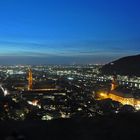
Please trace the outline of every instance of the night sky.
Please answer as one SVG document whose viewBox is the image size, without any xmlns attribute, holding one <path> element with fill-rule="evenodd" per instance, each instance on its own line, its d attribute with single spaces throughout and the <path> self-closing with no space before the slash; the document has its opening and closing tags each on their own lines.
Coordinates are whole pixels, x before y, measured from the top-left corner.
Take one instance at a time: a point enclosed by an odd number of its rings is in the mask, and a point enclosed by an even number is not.
<svg viewBox="0 0 140 140">
<path fill-rule="evenodd" d="M 0 64 L 74 64 L 101 63 L 103 64 L 124 56 L 131 55 L 140 54 L 140 0 L 0 0 Z"/>
</svg>

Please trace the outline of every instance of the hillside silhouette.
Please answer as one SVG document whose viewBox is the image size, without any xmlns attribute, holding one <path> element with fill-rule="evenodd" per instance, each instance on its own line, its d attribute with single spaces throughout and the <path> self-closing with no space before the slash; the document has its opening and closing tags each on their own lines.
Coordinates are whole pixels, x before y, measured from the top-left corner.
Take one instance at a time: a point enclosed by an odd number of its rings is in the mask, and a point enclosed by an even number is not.
<svg viewBox="0 0 140 140">
<path fill-rule="evenodd" d="M 101 72 L 104 74 L 111 75 L 116 74 L 123 75 L 136 76 L 140 76 L 140 55 L 136 55 L 134 56 L 130 56 L 121 58 L 115 61 L 109 63 L 105 65 L 101 68 Z"/>
</svg>

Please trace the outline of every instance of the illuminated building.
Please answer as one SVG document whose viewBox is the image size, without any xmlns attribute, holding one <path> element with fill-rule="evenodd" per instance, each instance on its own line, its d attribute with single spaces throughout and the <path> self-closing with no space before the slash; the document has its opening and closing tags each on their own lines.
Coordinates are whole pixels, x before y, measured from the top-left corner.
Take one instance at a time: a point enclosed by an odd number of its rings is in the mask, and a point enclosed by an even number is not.
<svg viewBox="0 0 140 140">
<path fill-rule="evenodd" d="M 111 84 L 111 91 L 115 90 L 118 85 L 116 81 L 116 78 L 114 76 Z"/>
<path fill-rule="evenodd" d="M 117 101 L 124 105 L 130 105 L 134 107 L 136 108 L 134 109 L 140 110 L 140 99 L 135 99 L 132 93 L 128 91 L 117 90 L 117 87 L 118 85 L 115 79 L 115 77 L 114 77 L 111 84 L 111 88 L 110 92 L 100 92 L 99 95 L 99 100 L 102 99 L 100 100 L 104 99 L 108 99 L 107 98 L 111 99 L 115 101 Z"/>
<path fill-rule="evenodd" d="M 99 100 L 106 99 L 108 98 L 113 100 L 116 101 L 117 101 L 124 105 L 130 105 L 134 107 L 138 110 L 140 109 L 140 99 L 135 99 L 132 94 L 128 94 L 120 92 L 114 90 L 114 91 L 109 92 L 111 93 L 103 92 L 99 93 Z"/>
<path fill-rule="evenodd" d="M 58 91 L 58 89 L 53 87 L 51 88 L 52 87 L 48 88 L 33 88 L 33 76 L 32 71 L 33 70 L 29 69 L 28 76 L 28 91 L 32 92 L 36 92 L 49 91 Z M 25 89 L 25 91 L 26 91 L 26 90 Z"/>
<path fill-rule="evenodd" d="M 29 69 L 28 82 L 28 90 L 32 90 L 33 80 L 32 73 L 31 69 Z"/>
</svg>

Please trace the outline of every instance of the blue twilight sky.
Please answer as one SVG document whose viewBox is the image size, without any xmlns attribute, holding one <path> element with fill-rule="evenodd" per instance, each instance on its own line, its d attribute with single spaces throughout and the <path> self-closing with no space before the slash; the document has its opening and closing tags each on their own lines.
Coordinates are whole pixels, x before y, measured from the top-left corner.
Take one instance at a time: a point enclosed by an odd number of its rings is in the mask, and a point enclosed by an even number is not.
<svg viewBox="0 0 140 140">
<path fill-rule="evenodd" d="M 138 54 L 140 53 L 140 0 L 0 0 L 0 64 L 51 64 L 55 64 L 91 63 L 105 63 L 124 56 Z"/>
</svg>

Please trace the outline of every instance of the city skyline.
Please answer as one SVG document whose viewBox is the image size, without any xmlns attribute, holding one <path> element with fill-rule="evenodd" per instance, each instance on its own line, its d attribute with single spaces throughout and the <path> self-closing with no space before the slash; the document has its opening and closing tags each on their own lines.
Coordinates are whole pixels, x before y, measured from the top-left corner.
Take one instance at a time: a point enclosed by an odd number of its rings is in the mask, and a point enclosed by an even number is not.
<svg viewBox="0 0 140 140">
<path fill-rule="evenodd" d="M 102 64 L 109 62 L 124 56 L 133 55 L 139 54 L 140 50 L 140 25 L 140 20 L 139 15 L 140 11 L 139 6 L 140 2 L 137 0 L 132 1 L 132 0 L 127 1 L 123 0 L 114 1 L 108 0 L 105 2 L 102 0 L 98 1 L 84 0 L 67 0 L 69 1 L 59 0 L 48 1 L 44 0 L 36 1 L 31 0 L 27 1 L 27 0 L 22 1 L 15 0 L 11 2 L 10 0 L 2 0 L 0 3 L 0 15 L 1 19 L 0 28 L 0 64 L 72 64 L 76 63 L 81 64 L 81 63 L 85 64 L 89 63 L 93 64 L 97 63 Z"/>
</svg>

